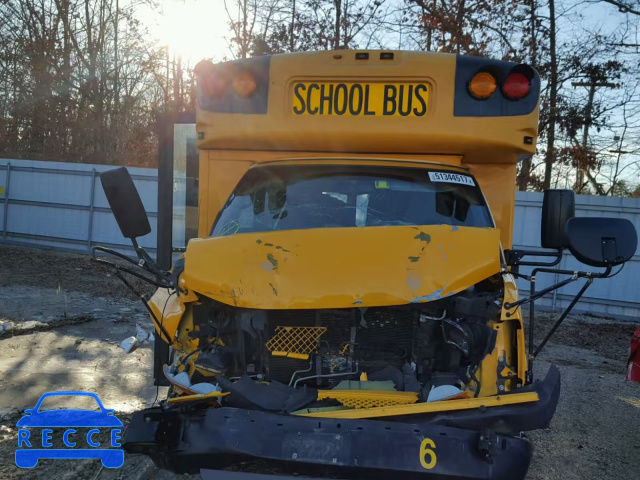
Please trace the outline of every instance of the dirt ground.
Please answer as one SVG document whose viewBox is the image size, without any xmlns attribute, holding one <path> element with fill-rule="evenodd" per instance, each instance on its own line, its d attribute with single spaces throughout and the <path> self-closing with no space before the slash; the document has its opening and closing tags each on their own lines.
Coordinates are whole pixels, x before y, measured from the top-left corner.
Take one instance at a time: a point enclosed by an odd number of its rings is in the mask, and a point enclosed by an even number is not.
<svg viewBox="0 0 640 480">
<path fill-rule="evenodd" d="M 136 323 L 149 323 L 143 306 L 106 270 L 89 262 L 88 257 L 0 245 L 0 324 L 13 324 L 0 338 L 0 479 L 80 479 L 93 480 L 150 479 L 171 480 L 196 478 L 158 470 L 146 457 L 127 455 L 122 469 L 102 469 L 99 460 L 43 460 L 32 470 L 20 470 L 15 466 L 16 424 L 23 409 L 33 407 L 42 392 L 61 389 L 96 391 L 107 408 L 115 408 L 118 416 L 126 425 L 132 411 L 153 403 L 158 392 L 152 384 L 152 343 L 146 343 L 130 355 L 125 355 L 119 347 L 120 340 L 136 334 Z M 549 429 L 528 433 L 534 444 L 534 457 L 527 480 L 639 479 L 640 442 L 640 385 L 624 381 L 626 358 L 635 324 L 581 315 L 574 315 L 569 318 L 536 361 L 535 372 L 540 379 L 553 362 L 561 369 L 562 389 L 559 407 Z M 554 316 L 543 313 L 537 315 L 538 339 L 553 324 Z"/>
</svg>

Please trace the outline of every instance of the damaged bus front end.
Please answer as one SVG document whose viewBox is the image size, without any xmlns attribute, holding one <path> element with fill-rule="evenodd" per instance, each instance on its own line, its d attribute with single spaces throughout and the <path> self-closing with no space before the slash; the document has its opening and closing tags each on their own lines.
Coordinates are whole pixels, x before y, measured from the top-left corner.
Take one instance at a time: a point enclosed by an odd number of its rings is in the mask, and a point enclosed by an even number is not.
<svg viewBox="0 0 640 480">
<path fill-rule="evenodd" d="M 532 447 L 520 432 L 547 426 L 556 408 L 560 385 L 559 372 L 553 367 L 544 380 L 527 384 L 528 368 L 520 309 L 505 306 L 518 300 L 514 276 L 505 269 L 499 236 L 485 201 L 472 176 L 461 170 L 454 173 L 469 185 L 428 181 L 428 172 L 445 172 L 440 167 L 380 169 L 375 163 L 353 167 L 318 165 L 303 168 L 285 164 L 253 168 L 237 187 L 213 227 L 210 238 L 193 239 L 169 276 L 174 287 L 160 288 L 148 303 L 161 328 L 158 332 L 172 347 L 171 362 L 162 368 L 172 388 L 162 405 L 135 413 L 123 445 L 128 452 L 147 454 L 163 467 L 179 472 L 226 468 L 245 462 L 267 462 L 284 472 L 356 478 L 388 478 L 392 471 L 422 477 L 429 472 L 436 478 L 519 478 L 527 471 Z M 366 207 L 356 205 L 358 197 L 369 199 Z M 423 208 L 410 212 L 417 201 Z M 248 216 L 261 218 L 248 223 Z"/>
<path fill-rule="evenodd" d="M 354 52 L 320 52 L 253 59 L 200 69 L 200 82 L 207 87 L 207 74 L 226 78 L 228 88 L 201 92 L 198 115 L 200 157 L 199 238 L 193 238 L 170 272 L 162 270 L 135 241 L 151 230 L 142 204 L 125 167 L 100 174 L 104 190 L 124 236 L 133 240 L 137 260 L 99 246 L 94 251 L 119 256 L 125 263 L 94 258 L 113 267 L 117 276 L 134 275 L 160 287 L 146 303 L 159 340 L 170 347 L 169 361 L 157 366 L 170 386 L 166 400 L 133 415 L 124 443 L 126 452 L 147 454 L 162 468 L 218 479 L 211 470 L 232 469 L 323 478 L 387 479 L 394 475 L 424 479 L 524 479 L 533 451 L 523 432 L 548 427 L 560 394 L 560 374 L 553 365 L 542 379 L 534 379 L 532 362 L 551 334 L 535 349 L 533 300 L 579 279 L 585 284 L 553 330 L 594 280 L 608 276 L 635 253 L 638 236 L 626 220 L 575 217 L 574 193 L 560 190 L 546 192 L 541 221 L 543 251 L 511 250 L 517 155 L 535 151 L 539 78 L 530 67 L 503 62 L 415 52 L 394 52 L 396 63 L 373 62 L 368 66 L 342 57 Z M 372 98 L 367 118 L 324 119 L 314 115 L 315 90 L 339 91 L 348 92 L 419 92 L 425 108 L 411 117 L 376 115 L 375 105 L 386 108 L 386 100 Z M 519 100 L 495 97 L 481 104 L 466 87 L 477 72 L 524 77 L 532 93 Z M 242 100 L 229 89 L 234 74 L 253 77 L 255 94 Z M 581 263 L 600 269 L 598 273 L 555 268 L 567 248 Z M 549 273 L 566 279 L 536 291 L 536 275 Z M 529 304 L 529 342 L 525 342 L 521 305 Z M 516 278 L 531 282 L 529 295 L 519 298 Z M 427 65 L 431 71 L 420 84 L 413 73 Z M 318 81 L 328 72 L 348 82 Z M 433 109 L 435 98 L 442 98 L 440 109 Z M 535 267 L 526 275 L 519 267 Z M 305 110 L 298 104 L 304 91 Z M 545 256 L 545 262 L 525 260 Z"/>
</svg>

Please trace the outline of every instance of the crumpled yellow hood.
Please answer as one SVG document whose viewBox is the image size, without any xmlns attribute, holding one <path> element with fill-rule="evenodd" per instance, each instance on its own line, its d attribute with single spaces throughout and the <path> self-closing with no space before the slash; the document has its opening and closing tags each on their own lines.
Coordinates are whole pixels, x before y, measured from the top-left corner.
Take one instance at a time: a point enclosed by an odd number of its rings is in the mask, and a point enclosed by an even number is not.
<svg viewBox="0 0 640 480">
<path fill-rule="evenodd" d="M 396 305 L 432 301 L 458 292 L 500 271 L 499 229 L 439 225 L 432 226 L 353 227 L 265 232 L 190 240 L 185 256 L 186 264 L 182 276 L 187 288 L 226 304 L 247 308 L 268 309 L 341 308 Z"/>
</svg>

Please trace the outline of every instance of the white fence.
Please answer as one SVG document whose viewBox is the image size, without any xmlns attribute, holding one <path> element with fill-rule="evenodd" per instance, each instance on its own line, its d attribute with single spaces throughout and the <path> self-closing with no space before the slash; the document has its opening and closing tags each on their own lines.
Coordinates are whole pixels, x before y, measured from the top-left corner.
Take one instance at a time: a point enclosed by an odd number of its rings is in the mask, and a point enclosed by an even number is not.
<svg viewBox="0 0 640 480">
<path fill-rule="evenodd" d="M 114 166 L 0 159 L 0 242 L 61 249 L 88 253 L 93 245 L 102 245 L 124 250 L 132 248 L 130 242 L 122 237 L 110 209 L 99 180 L 100 173 Z M 130 172 L 140 194 L 152 227 L 152 233 L 140 239 L 140 245 L 154 253 L 156 244 L 157 200 L 157 169 L 129 168 Z"/>
<path fill-rule="evenodd" d="M 608 279 L 596 279 L 576 306 L 575 311 L 589 312 L 608 316 L 640 319 L 640 247 L 634 256 L 615 277 Z M 542 206 L 542 193 L 518 192 L 516 198 L 514 233 L 514 248 L 540 250 L 540 222 Z M 605 197 L 578 195 L 576 199 L 576 216 L 593 217 L 611 217 L 626 218 L 634 223 L 636 230 L 640 235 L 640 199 L 616 197 Z M 579 280 L 541 299 L 537 305 L 554 310 L 566 307 L 581 287 L 583 280 Z M 582 264 L 565 251 L 561 262 L 557 268 L 569 270 L 595 270 Z M 566 277 L 546 274 L 539 274 L 535 286 L 539 290 Z M 526 281 L 518 280 L 522 293 L 530 287 Z M 531 269 L 523 267 L 520 273 L 529 273 Z M 620 267 L 614 267 L 615 274 Z"/>
<path fill-rule="evenodd" d="M 54 248 L 87 253 L 93 245 L 103 245 L 122 250 L 130 249 L 129 241 L 122 237 L 110 210 L 99 181 L 100 172 L 114 168 L 111 166 L 0 159 L 0 242 L 31 246 Z M 640 253 L 639 251 L 620 273 L 612 279 L 596 280 L 576 307 L 575 311 L 584 311 L 618 317 L 640 317 Z M 540 240 L 541 194 L 517 192 L 516 199 L 514 238 L 514 248 L 538 249 Z M 640 233 L 640 199 L 584 196 L 577 196 L 577 216 L 610 216 L 629 218 Z M 140 239 L 140 244 L 153 253 L 156 245 L 157 199 L 157 169 L 130 168 L 130 172 L 140 193 L 152 226 L 152 233 Z M 545 297 L 540 303 L 542 308 L 558 309 L 566 306 L 580 287 L 580 280 Z M 585 269 L 566 252 L 559 268 L 568 269 Z M 541 274 L 538 278 L 538 289 L 551 284 L 555 276 Z M 519 281 L 524 294 L 528 287 L 527 282 Z M 183 214 L 178 213 L 175 224 L 179 224 Z M 179 234 L 174 229 L 174 238 L 181 238 Z"/>
</svg>

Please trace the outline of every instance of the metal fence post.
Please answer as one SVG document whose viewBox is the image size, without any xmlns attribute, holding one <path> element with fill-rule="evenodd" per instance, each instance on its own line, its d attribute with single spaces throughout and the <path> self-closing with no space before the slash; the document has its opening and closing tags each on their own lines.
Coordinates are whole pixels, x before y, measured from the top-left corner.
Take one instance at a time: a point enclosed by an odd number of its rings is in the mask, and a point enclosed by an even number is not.
<svg viewBox="0 0 640 480">
<path fill-rule="evenodd" d="M 10 186 L 11 163 L 8 161 L 6 172 L 6 182 L 4 198 L 4 206 L 3 229 L 3 239 L 6 239 L 7 233 L 8 211 L 9 204 Z"/>
<path fill-rule="evenodd" d="M 95 189 L 96 171 L 93 167 L 91 178 L 91 190 L 89 208 L 89 220 L 87 240 L 87 249 L 90 254 L 91 251 L 92 240 L 93 222 L 94 209 L 95 199 Z"/>
</svg>

